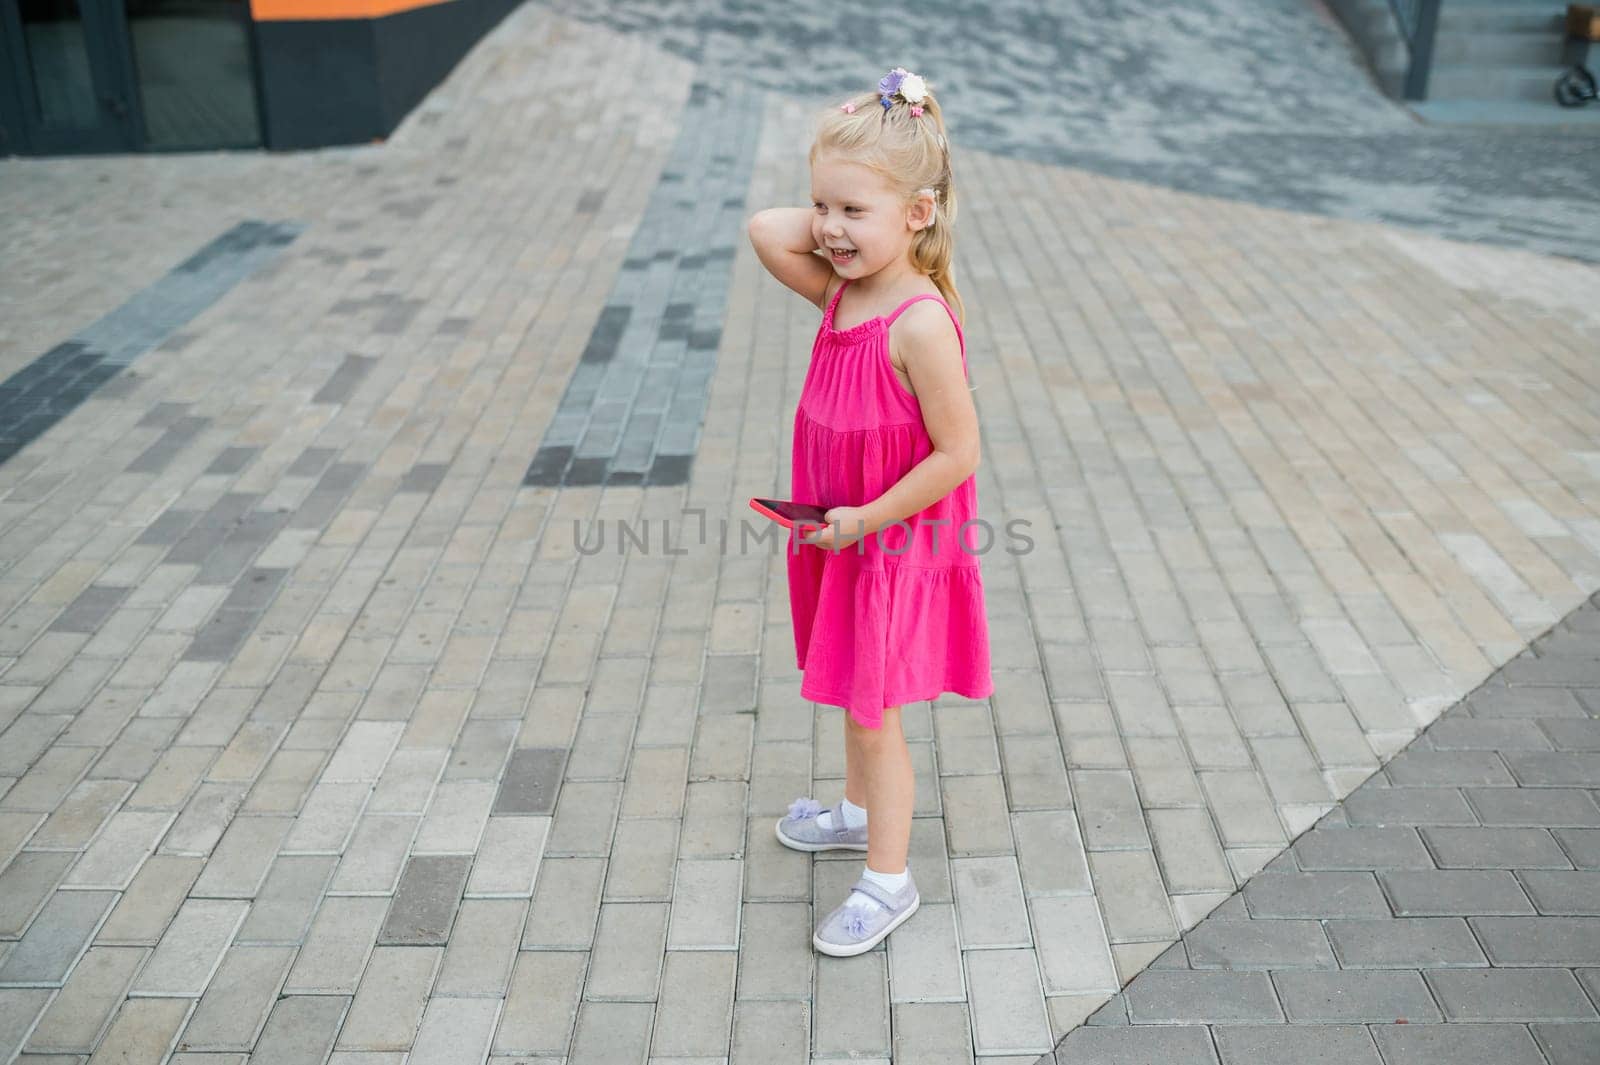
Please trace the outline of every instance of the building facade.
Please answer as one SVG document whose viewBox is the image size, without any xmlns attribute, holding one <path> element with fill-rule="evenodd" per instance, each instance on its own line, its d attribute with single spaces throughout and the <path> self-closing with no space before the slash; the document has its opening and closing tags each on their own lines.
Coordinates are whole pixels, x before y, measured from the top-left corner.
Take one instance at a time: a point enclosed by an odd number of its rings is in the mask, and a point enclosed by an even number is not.
<svg viewBox="0 0 1600 1065">
<path fill-rule="evenodd" d="M 237 148 L 293 149 L 368 142 L 389 134 L 471 46 L 515 5 L 516 0 L 0 0 L 0 154 L 106 153 Z"/>
</svg>

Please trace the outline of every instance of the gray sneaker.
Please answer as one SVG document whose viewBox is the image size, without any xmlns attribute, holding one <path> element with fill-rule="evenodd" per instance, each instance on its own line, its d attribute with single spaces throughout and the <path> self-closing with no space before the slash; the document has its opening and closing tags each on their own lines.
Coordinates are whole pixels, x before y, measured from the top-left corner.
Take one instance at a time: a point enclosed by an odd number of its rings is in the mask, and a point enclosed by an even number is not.
<svg viewBox="0 0 1600 1065">
<path fill-rule="evenodd" d="M 864 877 L 853 886 L 851 896 L 820 923 L 814 932 L 813 945 L 819 952 L 836 957 L 855 956 L 871 950 L 919 908 L 920 897 L 914 882 L 908 878 L 908 883 L 899 893 L 891 893 Z M 872 902 L 864 907 L 858 900 L 851 904 L 855 892 L 866 896 Z"/>
<path fill-rule="evenodd" d="M 776 834 L 779 841 L 786 846 L 799 851 L 812 852 L 831 850 L 847 850 L 863 852 L 867 850 L 867 828 L 851 829 L 844 826 L 844 819 L 838 808 L 827 810 L 814 799 L 808 797 L 795 800 L 791 805 L 787 815 L 776 824 Z M 832 829 L 823 829 L 817 819 L 824 812 L 831 812 Z"/>
</svg>

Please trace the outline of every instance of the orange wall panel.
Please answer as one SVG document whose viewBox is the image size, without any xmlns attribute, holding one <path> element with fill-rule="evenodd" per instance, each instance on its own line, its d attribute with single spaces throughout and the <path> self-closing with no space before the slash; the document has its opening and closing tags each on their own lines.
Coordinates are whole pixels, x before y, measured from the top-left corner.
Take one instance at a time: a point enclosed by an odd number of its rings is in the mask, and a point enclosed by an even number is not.
<svg viewBox="0 0 1600 1065">
<path fill-rule="evenodd" d="M 258 21 L 290 21 L 374 19 L 451 0 L 251 0 L 252 17 Z"/>
</svg>

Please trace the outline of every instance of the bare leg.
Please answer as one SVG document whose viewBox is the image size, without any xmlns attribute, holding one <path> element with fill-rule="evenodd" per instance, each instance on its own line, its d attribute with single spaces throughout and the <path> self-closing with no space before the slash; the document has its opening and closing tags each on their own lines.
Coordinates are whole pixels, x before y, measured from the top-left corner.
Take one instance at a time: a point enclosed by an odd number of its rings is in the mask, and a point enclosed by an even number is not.
<svg viewBox="0 0 1600 1065">
<path fill-rule="evenodd" d="M 869 827 L 867 867 L 881 873 L 899 873 L 906 869 L 915 794 L 915 780 L 908 747 L 902 731 L 900 708 L 885 709 L 880 729 L 868 729 L 846 716 L 847 794 L 852 802 L 865 807 L 868 811 Z M 852 795 L 851 780 L 856 783 L 857 798 Z"/>
<path fill-rule="evenodd" d="M 859 808 L 867 809 L 868 795 L 866 781 L 865 755 L 857 738 L 859 732 L 865 731 L 855 724 L 846 710 L 844 739 L 846 775 L 845 784 L 845 798 Z"/>
</svg>

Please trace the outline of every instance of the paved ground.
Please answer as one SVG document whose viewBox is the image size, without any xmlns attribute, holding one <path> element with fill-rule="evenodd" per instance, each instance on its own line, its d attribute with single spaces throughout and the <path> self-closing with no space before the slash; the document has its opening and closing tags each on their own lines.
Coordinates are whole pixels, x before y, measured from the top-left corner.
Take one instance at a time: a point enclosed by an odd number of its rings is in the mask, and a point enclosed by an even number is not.
<svg viewBox="0 0 1600 1065">
<path fill-rule="evenodd" d="M 686 0 L 577 4 L 556 0 L 559 9 L 654 41 L 701 64 L 704 78 L 747 91 L 765 87 L 775 71 L 786 92 L 828 96 L 858 90 L 861 74 L 892 62 L 927 72 L 958 106 L 950 119 L 959 142 L 982 150 L 1230 199 L 1346 218 L 1381 220 L 1464 240 L 1480 240 L 1600 261 L 1600 224 L 1591 208 L 1600 176 L 1595 143 L 1600 132 L 1504 131 L 1426 126 L 1382 94 L 1335 18 L 1314 0 L 1200 0 L 1161 8 L 1120 0 L 1050 4 L 1009 0 L 981 4 L 929 3 L 851 21 L 845 34 L 830 8 L 792 4 Z"/>
<path fill-rule="evenodd" d="M 997 653 L 996 698 L 907 709 L 920 786 L 913 857 L 927 901 L 886 950 L 840 963 L 809 950 L 811 915 L 843 892 L 855 863 L 796 856 L 775 844 L 770 823 L 796 795 L 839 792 L 841 715 L 799 701 L 780 557 L 737 541 L 747 496 L 784 490 L 787 432 L 817 316 L 764 277 L 747 247 L 717 230 L 730 202 L 801 202 L 806 100 L 719 83 L 737 36 L 689 56 L 648 37 L 526 6 L 492 36 L 384 147 L 300 155 L 13 161 L 0 164 L 1 367 L 18 403 L 48 384 L 55 418 L 0 467 L 0 1057 L 201 1062 L 548 1060 L 1036 1060 L 1454 703 L 1600 587 L 1600 276 L 1583 263 L 1177 191 L 973 146 L 962 152 L 961 276 L 987 453 L 979 488 L 986 519 L 1031 521 L 1032 551 L 984 557 Z M 536 475 L 564 412 L 592 436 L 610 484 Z M 610 481 L 633 425 L 655 456 L 693 456 L 661 484 Z M 118 322 L 139 324 L 119 374 L 91 390 L 78 363 Z M 696 213 L 673 191 L 690 165 L 748 175 Z M 708 378 L 705 325 L 674 306 L 722 306 Z M 668 415 L 651 424 L 639 400 L 671 384 Z M 665 446 L 700 411 L 688 453 Z"/>
<path fill-rule="evenodd" d="M 1095 1065 L 1149 1060 L 1181 1065 L 1264 1065 L 1289 1061 L 1354 1065 L 1591 1065 L 1600 1059 L 1600 714 L 1600 601 L 1599 597 L 1565 619 L 1450 712 L 1166 953 L 1055 1050 L 1056 1065 Z"/>
</svg>

